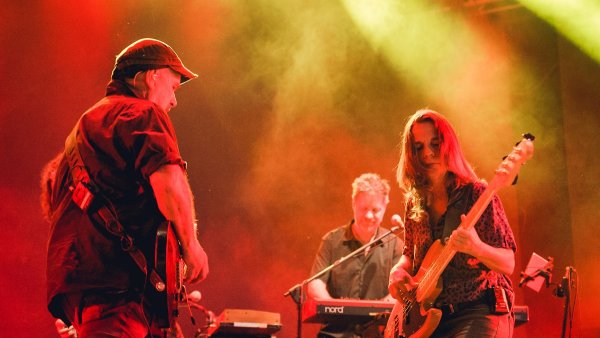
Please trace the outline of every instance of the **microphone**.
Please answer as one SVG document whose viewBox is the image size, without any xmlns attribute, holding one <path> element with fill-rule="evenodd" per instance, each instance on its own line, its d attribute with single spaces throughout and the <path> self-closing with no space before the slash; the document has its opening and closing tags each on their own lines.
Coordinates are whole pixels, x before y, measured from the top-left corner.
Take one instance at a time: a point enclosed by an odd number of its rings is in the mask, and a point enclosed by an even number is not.
<svg viewBox="0 0 600 338">
<path fill-rule="evenodd" d="M 556 290 L 554 291 L 554 295 L 558 297 L 563 297 L 571 292 L 571 288 L 574 288 L 573 279 L 573 273 L 576 273 L 575 269 L 571 266 L 567 266 L 565 269 L 565 274 L 560 284 L 558 284 Z"/>
<path fill-rule="evenodd" d="M 379 246 L 384 244 L 383 238 L 391 234 L 399 236 L 398 231 L 402 231 L 400 233 L 403 237 L 404 231 L 404 224 L 401 218 L 398 214 L 394 214 L 391 218 L 391 222 L 392 226 L 388 232 L 377 239 L 372 240 L 370 243 L 365 244 L 365 255 L 374 247 Z M 337 265 L 339 261 L 345 257 L 341 257 L 343 258 L 333 263 Z"/>
<path fill-rule="evenodd" d="M 396 214 L 393 214 L 391 218 L 391 222 L 392 226 L 391 231 L 395 233 L 398 235 L 396 232 L 399 230 L 403 233 L 405 228 L 404 223 L 400 215 Z"/>
<path fill-rule="evenodd" d="M 397 226 L 401 228 L 404 228 L 404 223 L 402 220 L 401 216 L 397 214 L 393 214 L 391 218 L 391 224 L 395 226 Z"/>
</svg>

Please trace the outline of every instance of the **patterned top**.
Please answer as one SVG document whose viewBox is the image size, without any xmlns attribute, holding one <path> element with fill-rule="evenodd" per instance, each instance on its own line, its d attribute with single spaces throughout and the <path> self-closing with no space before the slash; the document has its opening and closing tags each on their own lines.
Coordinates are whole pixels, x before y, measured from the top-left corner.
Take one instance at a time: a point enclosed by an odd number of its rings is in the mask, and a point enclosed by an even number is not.
<svg viewBox="0 0 600 338">
<path fill-rule="evenodd" d="M 473 256 L 458 252 L 453 258 L 442 274 L 443 289 L 436 302 L 440 304 L 455 304 L 479 299 L 484 296 L 485 290 L 490 287 L 501 286 L 507 291 L 512 300 L 514 294 L 511 281 L 507 276 L 493 271 Z M 490 203 L 482 214 L 475 227 L 481 241 L 494 247 L 511 249 L 516 252 L 516 245 L 512 231 L 509 225 L 501 202 L 497 195 L 494 195 Z M 430 225 L 428 214 L 426 213 L 419 223 L 412 219 L 406 219 L 406 225 L 404 255 L 411 258 L 413 262 L 414 271 L 418 271 L 427 252 L 435 240 L 441 238 L 444 230 L 446 211 L 435 225 Z M 464 193 L 465 187 L 459 189 L 450 193 L 448 209 L 460 199 L 468 199 L 465 210 L 465 215 L 478 198 L 485 190 L 486 184 L 482 182 L 473 183 L 472 195 Z M 412 206 L 410 199 L 407 204 L 407 215 Z"/>
</svg>

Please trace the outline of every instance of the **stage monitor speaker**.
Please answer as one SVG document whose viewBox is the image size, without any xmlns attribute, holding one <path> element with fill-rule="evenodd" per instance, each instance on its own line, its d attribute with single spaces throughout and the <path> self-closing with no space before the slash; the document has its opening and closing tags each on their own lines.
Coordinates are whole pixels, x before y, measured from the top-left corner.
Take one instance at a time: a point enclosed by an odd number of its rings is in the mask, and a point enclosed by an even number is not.
<svg viewBox="0 0 600 338">
<path fill-rule="evenodd" d="M 515 318 L 515 327 L 523 324 L 528 322 L 529 320 L 529 307 L 526 305 L 514 305 L 513 310 Z"/>
<path fill-rule="evenodd" d="M 228 337 L 226 338 L 269 337 L 281 329 L 281 322 L 279 313 L 242 309 L 225 309 L 218 317 L 215 325 L 209 328 L 209 337 L 221 338 Z"/>
</svg>

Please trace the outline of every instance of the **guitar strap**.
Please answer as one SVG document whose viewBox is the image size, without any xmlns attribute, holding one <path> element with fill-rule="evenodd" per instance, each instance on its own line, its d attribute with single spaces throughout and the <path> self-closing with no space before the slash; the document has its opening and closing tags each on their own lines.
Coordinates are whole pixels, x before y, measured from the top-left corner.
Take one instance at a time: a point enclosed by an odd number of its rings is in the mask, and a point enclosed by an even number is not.
<svg viewBox="0 0 600 338">
<path fill-rule="evenodd" d="M 151 268 L 149 274 L 146 258 L 141 250 L 135 246 L 133 238 L 128 234 L 118 219 L 110 201 L 103 195 L 97 185 L 92 181 L 79 152 L 77 144 L 77 136 L 79 133 L 81 120 L 79 120 L 67 138 L 65 144 L 65 155 L 68 161 L 73 181 L 70 189 L 72 193 L 71 200 L 92 219 L 98 223 L 94 224 L 103 224 L 107 233 L 117 238 L 120 242 L 122 250 L 128 253 L 138 267 L 150 281 L 151 284 L 157 291 L 162 292 L 165 288 L 165 283 L 155 270 Z"/>
<path fill-rule="evenodd" d="M 452 232 L 460 225 L 461 221 L 461 215 L 468 212 L 467 208 L 469 204 L 471 197 L 473 189 L 473 184 L 472 183 L 465 185 L 458 191 L 452 197 L 448 207 L 446 211 L 444 223 L 444 228 L 442 237 L 442 241 L 445 243 L 450 236 Z"/>
</svg>

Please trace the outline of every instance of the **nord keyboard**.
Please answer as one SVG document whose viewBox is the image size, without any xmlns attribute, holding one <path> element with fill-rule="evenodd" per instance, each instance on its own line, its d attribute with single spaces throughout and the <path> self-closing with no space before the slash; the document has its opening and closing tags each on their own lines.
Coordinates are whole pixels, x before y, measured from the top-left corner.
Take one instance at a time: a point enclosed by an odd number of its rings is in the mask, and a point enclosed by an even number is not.
<svg viewBox="0 0 600 338">
<path fill-rule="evenodd" d="M 380 319 L 385 323 L 395 303 L 391 302 L 372 300 L 342 299 L 313 299 L 305 302 L 302 308 L 302 321 L 306 323 L 333 323 L 337 322 L 356 323 L 364 323 L 376 319 Z"/>
<path fill-rule="evenodd" d="M 370 321 L 377 320 L 378 325 L 385 324 L 395 303 L 373 300 L 339 299 L 330 299 L 324 300 L 316 299 L 314 300 L 309 300 L 303 304 L 302 311 L 302 321 L 306 323 L 352 323 L 361 324 Z M 513 310 L 515 317 L 515 326 L 521 325 L 529 321 L 529 309 L 527 305 L 514 305 Z"/>
</svg>

